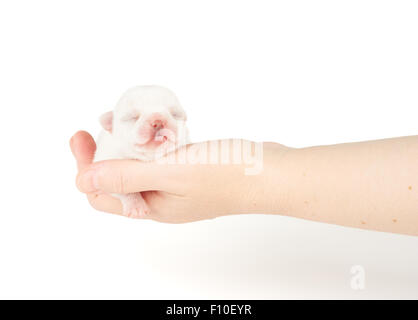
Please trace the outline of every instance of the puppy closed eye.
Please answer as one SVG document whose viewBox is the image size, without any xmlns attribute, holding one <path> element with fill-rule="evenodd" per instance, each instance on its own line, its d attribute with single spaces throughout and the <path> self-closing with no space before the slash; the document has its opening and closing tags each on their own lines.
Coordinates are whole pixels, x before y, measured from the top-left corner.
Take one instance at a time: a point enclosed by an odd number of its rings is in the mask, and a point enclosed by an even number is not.
<svg viewBox="0 0 418 320">
<path fill-rule="evenodd" d="M 178 120 L 186 120 L 186 116 L 184 112 L 181 110 L 175 108 L 171 108 L 170 111 L 171 116 L 175 119 Z"/>
<path fill-rule="evenodd" d="M 140 117 L 140 115 L 138 114 L 128 114 L 124 116 L 121 120 L 127 122 L 136 122 Z"/>
</svg>

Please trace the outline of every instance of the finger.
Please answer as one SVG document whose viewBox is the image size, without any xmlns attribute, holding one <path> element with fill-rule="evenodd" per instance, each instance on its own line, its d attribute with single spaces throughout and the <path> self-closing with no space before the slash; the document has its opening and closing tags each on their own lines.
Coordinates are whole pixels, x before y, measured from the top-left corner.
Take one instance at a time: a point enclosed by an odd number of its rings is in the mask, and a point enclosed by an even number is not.
<svg viewBox="0 0 418 320">
<path fill-rule="evenodd" d="M 137 192 L 158 190 L 177 193 L 181 191 L 181 186 L 185 181 L 181 173 L 186 167 L 180 165 L 162 164 L 151 162 L 142 162 L 135 160 L 108 160 L 95 163 L 81 170 L 77 178 L 77 185 L 80 190 L 85 193 L 90 193 L 100 191 L 107 193 L 130 193 Z"/>
<path fill-rule="evenodd" d="M 122 206 L 121 201 L 109 195 L 105 194 L 96 194 L 92 193 L 87 195 L 88 200 L 90 204 L 93 208 L 97 210 L 114 214 L 122 215 Z"/>
<path fill-rule="evenodd" d="M 100 193 L 99 194 L 95 193 L 90 193 L 92 194 L 87 194 L 88 201 L 93 208 L 99 211 L 128 217 L 133 218 L 138 218 L 137 216 L 133 217 L 128 215 L 123 212 L 123 206 L 120 200 L 109 195 Z M 140 219 L 150 219 L 152 215 L 148 215 Z M 143 197 L 147 195 L 147 193 L 143 193 Z"/>
<path fill-rule="evenodd" d="M 71 138 L 70 143 L 71 150 L 77 162 L 77 166 L 79 170 L 81 170 L 89 165 L 93 162 L 94 156 L 96 149 L 96 144 L 93 138 L 88 132 L 84 131 L 79 131 Z"/>
</svg>

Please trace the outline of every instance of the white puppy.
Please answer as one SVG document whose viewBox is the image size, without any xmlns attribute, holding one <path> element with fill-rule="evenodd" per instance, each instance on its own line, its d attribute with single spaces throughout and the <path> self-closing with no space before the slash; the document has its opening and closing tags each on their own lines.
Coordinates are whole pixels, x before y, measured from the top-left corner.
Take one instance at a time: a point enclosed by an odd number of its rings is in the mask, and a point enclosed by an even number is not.
<svg viewBox="0 0 418 320">
<path fill-rule="evenodd" d="M 143 161 L 152 161 L 188 142 L 188 132 L 185 124 L 186 120 L 186 115 L 174 93 L 165 88 L 157 86 L 139 86 L 130 89 L 121 97 L 114 110 L 103 114 L 100 118 L 100 122 L 104 130 L 100 133 L 97 143 L 97 148 L 94 161 L 114 159 L 135 159 Z M 142 217 L 149 213 L 149 208 L 140 193 L 126 194 L 112 194 L 122 202 L 124 215 L 137 218 Z"/>
</svg>

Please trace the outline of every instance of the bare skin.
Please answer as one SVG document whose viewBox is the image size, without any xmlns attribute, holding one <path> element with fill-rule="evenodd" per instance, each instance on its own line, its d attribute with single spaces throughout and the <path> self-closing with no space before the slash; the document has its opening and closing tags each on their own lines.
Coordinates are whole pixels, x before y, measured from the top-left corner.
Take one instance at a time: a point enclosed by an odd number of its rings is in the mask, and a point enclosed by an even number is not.
<svg viewBox="0 0 418 320">
<path fill-rule="evenodd" d="M 95 142 L 87 132 L 82 131 L 75 134 L 70 141 L 71 149 L 76 159 L 78 167 L 77 185 L 80 191 L 87 194 L 90 204 L 97 210 L 117 214 L 122 214 L 121 202 L 107 194 L 141 192 L 151 211 L 148 218 L 158 221 L 172 223 L 190 222 L 227 215 L 251 213 L 277 214 L 334 224 L 365 229 L 413 235 L 418 235 L 418 136 L 296 149 L 273 143 L 264 143 L 264 156 L 263 171 L 256 175 L 244 175 L 244 165 L 171 164 L 144 163 L 134 160 L 110 160 L 92 164 L 95 150 Z"/>
</svg>

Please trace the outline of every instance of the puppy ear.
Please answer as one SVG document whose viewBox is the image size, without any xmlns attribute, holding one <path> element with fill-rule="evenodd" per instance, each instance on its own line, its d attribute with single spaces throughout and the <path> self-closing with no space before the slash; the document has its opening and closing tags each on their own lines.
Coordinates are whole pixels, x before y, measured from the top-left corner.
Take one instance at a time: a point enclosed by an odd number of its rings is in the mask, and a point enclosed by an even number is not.
<svg viewBox="0 0 418 320">
<path fill-rule="evenodd" d="M 112 132 L 113 124 L 113 113 L 114 112 L 111 111 L 107 112 L 102 115 L 101 114 L 100 120 L 99 118 L 100 123 L 105 130 L 110 132 L 110 133 Z"/>
</svg>

